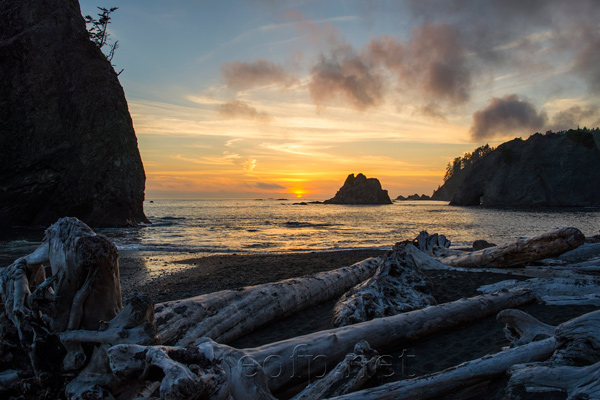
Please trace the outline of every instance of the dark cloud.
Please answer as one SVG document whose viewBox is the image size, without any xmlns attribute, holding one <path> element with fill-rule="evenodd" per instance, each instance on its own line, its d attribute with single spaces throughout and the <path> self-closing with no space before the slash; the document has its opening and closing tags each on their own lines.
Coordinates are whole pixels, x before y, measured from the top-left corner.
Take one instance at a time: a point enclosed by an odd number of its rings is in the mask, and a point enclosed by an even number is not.
<svg viewBox="0 0 600 400">
<path fill-rule="evenodd" d="M 598 28 L 596 27 L 595 31 L 587 31 L 582 35 L 585 39 L 586 46 L 581 50 L 577 56 L 574 70 L 582 76 L 586 81 L 591 92 L 597 95 L 600 91 L 600 35 L 598 32 Z"/>
<path fill-rule="evenodd" d="M 550 129 L 555 131 L 566 130 L 580 126 L 584 126 L 587 121 L 591 122 L 591 127 L 600 126 L 600 107 L 596 105 L 582 106 L 577 105 L 554 114 L 550 128 Z"/>
<path fill-rule="evenodd" d="M 548 119 L 546 112 L 542 111 L 538 112 L 533 104 L 525 100 L 520 99 L 516 94 L 512 94 L 499 98 L 492 98 L 489 105 L 473 114 L 473 123 L 471 127 L 471 135 L 474 140 L 485 140 L 497 138 L 498 139 L 513 136 L 519 133 L 532 133 L 543 128 L 546 124 Z"/>
<path fill-rule="evenodd" d="M 272 118 L 268 113 L 260 112 L 255 108 L 240 100 L 233 100 L 226 103 L 220 104 L 218 107 L 219 112 L 224 116 L 228 118 L 234 118 L 251 119 L 258 120 L 262 122 L 269 122 Z"/>
<path fill-rule="evenodd" d="M 232 89 L 239 90 L 244 90 L 259 86 L 264 86 L 273 84 L 277 84 L 287 88 L 298 81 L 283 67 L 275 63 L 262 59 L 258 59 L 253 62 L 244 62 L 236 61 L 229 63 L 223 63 L 221 66 L 221 72 L 227 86 Z"/>
<path fill-rule="evenodd" d="M 309 90 L 312 100 L 319 106 L 339 100 L 347 103 L 359 110 L 364 110 L 378 105 L 383 101 L 384 91 L 383 78 L 362 58 L 354 54 L 343 55 L 339 60 L 334 56 L 329 58 L 322 56 L 320 61 L 312 68 L 312 76 L 309 86 Z"/>
<path fill-rule="evenodd" d="M 256 188 L 267 190 L 277 190 L 286 189 L 284 186 L 274 183 L 261 182 L 257 182 L 255 185 Z"/>
</svg>

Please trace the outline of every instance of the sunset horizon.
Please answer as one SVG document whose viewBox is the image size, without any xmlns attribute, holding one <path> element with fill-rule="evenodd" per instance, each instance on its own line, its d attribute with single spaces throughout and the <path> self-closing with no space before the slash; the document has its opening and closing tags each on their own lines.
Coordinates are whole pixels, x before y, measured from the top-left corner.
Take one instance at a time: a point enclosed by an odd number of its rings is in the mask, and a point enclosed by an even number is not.
<svg viewBox="0 0 600 400">
<path fill-rule="evenodd" d="M 350 173 L 377 178 L 393 198 L 417 193 L 429 195 L 442 184 L 446 166 L 451 160 L 487 143 L 492 147 L 519 136 L 525 139 L 536 132 L 600 125 L 597 89 L 600 85 L 597 67 L 600 33 L 593 1 L 567 5 L 556 1 L 521 4 L 497 1 L 456 3 L 414 2 L 330 2 L 256 1 L 227 4 L 180 2 L 176 5 L 135 1 L 118 4 L 109 26 L 110 39 L 119 43 L 113 63 L 124 72 L 118 77 L 125 91 L 146 175 L 146 198 L 254 198 L 258 197 L 331 198 Z M 81 0 L 82 15 L 97 15 L 97 1 Z"/>
</svg>

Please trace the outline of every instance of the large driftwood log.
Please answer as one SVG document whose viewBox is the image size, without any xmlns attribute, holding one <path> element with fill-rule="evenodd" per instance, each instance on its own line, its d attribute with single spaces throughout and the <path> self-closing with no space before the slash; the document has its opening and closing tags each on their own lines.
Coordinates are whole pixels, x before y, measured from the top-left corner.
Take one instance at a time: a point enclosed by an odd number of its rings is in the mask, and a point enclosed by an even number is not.
<svg viewBox="0 0 600 400">
<path fill-rule="evenodd" d="M 595 311 L 566 322 L 556 327 L 554 336 L 557 341 L 557 348 L 549 361 L 517 365 L 508 370 L 511 377 L 507 386 L 508 399 L 522 399 L 524 393 L 543 393 L 556 392 L 567 394 L 569 399 L 600 399 L 600 311 Z"/>
<path fill-rule="evenodd" d="M 354 344 L 366 338 L 374 349 L 381 349 L 393 343 L 398 344 L 411 341 L 431 334 L 494 314 L 503 309 L 516 307 L 533 301 L 534 297 L 528 290 L 507 291 L 465 299 L 412 311 L 394 316 L 376 319 L 352 325 L 319 332 L 251 349 L 245 349 L 244 352 L 263 366 L 271 390 L 276 391 L 296 381 L 306 381 L 308 370 L 317 375 L 326 365 L 314 365 L 325 360 L 329 363 L 337 363 L 347 354 L 351 352 Z"/>
<path fill-rule="evenodd" d="M 445 264 L 454 267 L 469 268 L 506 268 L 521 265 L 535 261 L 558 256 L 583 244 L 585 240 L 585 236 L 577 228 L 561 228 L 526 239 L 521 239 L 514 242 L 477 251 L 443 257 L 438 260 Z"/>
<path fill-rule="evenodd" d="M 481 287 L 477 290 L 484 293 L 492 293 L 504 289 L 513 289 L 526 288 L 532 291 L 536 296 L 539 301 L 551 305 L 559 305 L 584 304 L 600 306 L 600 278 L 596 277 L 575 276 L 571 278 L 534 278 L 523 281 L 511 280 L 502 281 Z"/>
<path fill-rule="evenodd" d="M 366 321 L 382 317 L 394 315 L 436 304 L 435 298 L 433 297 L 431 284 L 426 275 L 421 272 L 418 264 L 410 254 L 419 251 L 409 242 L 398 243 L 382 258 L 374 276 L 356 286 L 342 296 L 336 305 L 333 312 L 332 327 L 338 327 Z M 407 252 L 406 247 L 410 247 Z"/>
<path fill-rule="evenodd" d="M 339 362 L 346 362 L 337 367 L 337 371 L 345 371 L 350 367 L 347 363 L 355 359 L 350 353 L 358 351 L 355 345 L 367 337 L 374 348 L 384 348 L 389 345 L 418 339 L 426 335 L 493 314 L 502 309 L 518 306 L 530 302 L 533 298 L 528 291 L 504 292 L 461 300 L 389 317 L 376 319 L 350 326 L 323 331 L 250 349 L 235 349 L 202 337 L 193 346 L 183 347 L 117 345 L 108 350 L 111 369 L 116 376 L 126 380 L 136 376 L 148 377 L 147 371 L 153 366 L 163 369 L 160 387 L 161 397 L 176 398 L 192 391 L 210 396 L 231 394 L 236 399 L 252 398 L 273 400 L 272 393 L 295 383 L 308 381 L 316 376 L 321 376 Z M 328 391 L 337 386 L 354 387 L 357 382 L 342 380 L 339 374 L 326 375 L 324 381 L 306 389 L 305 395 Z M 374 355 L 359 359 L 358 371 L 372 371 L 378 361 Z M 194 365 L 203 367 L 199 370 Z"/>
<path fill-rule="evenodd" d="M 459 389 L 473 385 L 502 375 L 513 365 L 529 362 L 544 360 L 551 356 L 557 342 L 553 337 L 543 340 L 503 351 L 492 355 L 488 355 L 433 374 L 426 375 L 418 378 L 404 380 L 382 385 L 375 388 L 367 389 L 332 398 L 332 400 L 424 400 L 455 392 Z"/>
<path fill-rule="evenodd" d="M 350 266 L 317 274 L 249 287 L 238 291 L 228 290 L 195 297 L 188 299 L 158 304 L 155 309 L 157 326 L 162 343 L 183 346 L 193 343 L 198 337 L 209 337 L 220 343 L 227 343 L 278 317 L 291 314 L 309 306 L 317 304 L 340 295 L 350 288 L 371 276 L 377 267 L 379 259 L 371 258 Z"/>
</svg>

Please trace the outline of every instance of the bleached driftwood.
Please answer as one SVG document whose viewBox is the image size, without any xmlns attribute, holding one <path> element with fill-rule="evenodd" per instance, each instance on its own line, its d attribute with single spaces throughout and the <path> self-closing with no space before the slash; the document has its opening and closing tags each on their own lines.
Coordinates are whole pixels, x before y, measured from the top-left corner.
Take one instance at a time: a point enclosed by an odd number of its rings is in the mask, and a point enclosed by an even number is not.
<svg viewBox="0 0 600 400">
<path fill-rule="evenodd" d="M 421 377 L 394 382 L 332 398 L 328 400 L 424 400 L 452 393 L 458 390 L 502 375 L 513 365 L 547 359 L 555 349 L 556 341 L 553 337 L 521 346 L 506 350 L 461 364 L 433 374 L 426 375 Z"/>
<path fill-rule="evenodd" d="M 600 398 L 600 311 L 595 311 L 563 323 L 556 328 L 554 336 L 557 342 L 557 348 L 552 356 L 546 362 L 531 363 L 516 365 L 507 371 L 511 376 L 507 386 L 508 399 L 520 399 L 523 393 L 543 393 L 556 392 L 567 394 L 569 399 L 595 399 Z"/>
<path fill-rule="evenodd" d="M 113 380 L 107 372 L 105 349 L 115 343 L 153 343 L 155 336 L 153 322 L 153 307 L 151 301 L 143 296 L 133 297 L 123 309 L 120 288 L 117 248 L 103 236 L 97 235 L 85 224 L 74 218 L 62 218 L 46 230 L 43 242 L 33 253 L 17 260 L 9 266 L 0 270 L 0 291 L 4 305 L 0 319 L 2 352 L 5 360 L 10 358 L 15 369 L 0 373 L 0 390 L 11 390 L 15 393 L 33 396 L 34 387 L 44 392 L 44 397 L 52 397 L 52 390 L 59 390 L 70 380 L 66 390 L 69 398 L 98 398 L 111 395 L 105 387 Z"/>
<path fill-rule="evenodd" d="M 493 294 L 473 297 L 392 316 L 319 332 L 282 341 L 252 349 L 245 349 L 244 352 L 263 366 L 271 390 L 275 391 L 295 381 L 307 380 L 306 371 L 310 371 L 316 374 L 322 372 L 314 365 L 316 360 L 325 359 L 329 363 L 337 363 L 347 354 L 351 352 L 354 344 L 367 337 L 373 349 L 382 349 L 392 343 L 396 345 L 418 339 L 431 334 L 494 314 L 505 308 L 514 308 L 532 301 L 534 297 L 527 289 L 517 291 L 505 291 Z"/>
<path fill-rule="evenodd" d="M 348 354 L 342 361 L 325 376 L 306 387 L 302 392 L 292 398 L 292 400 L 306 400 L 325 399 L 353 392 L 361 388 L 368 379 L 375 375 L 381 364 L 381 359 L 377 351 L 373 350 L 366 341 L 361 341 L 355 345 L 353 353 Z"/>
<path fill-rule="evenodd" d="M 584 243 L 584 244 L 572 250 L 560 255 L 558 259 L 566 262 L 571 264 L 583 262 L 588 260 L 600 258 L 600 243 Z"/>
<path fill-rule="evenodd" d="M 332 327 L 339 327 L 386 316 L 390 316 L 436 304 L 435 299 L 432 294 L 432 287 L 428 277 L 421 272 L 417 262 L 411 255 L 419 251 L 410 242 L 396 243 L 390 252 L 383 256 L 375 273 L 372 277 L 352 288 L 340 298 L 333 311 Z M 412 247 L 407 252 L 406 247 Z"/>
<path fill-rule="evenodd" d="M 513 346 L 517 346 L 539 340 L 554 336 L 555 327 L 544 323 L 540 321 L 528 314 L 520 310 L 512 309 L 507 309 L 499 312 L 496 318 L 499 323 L 505 325 L 504 329 L 505 335 L 511 342 Z"/>
<path fill-rule="evenodd" d="M 226 343 L 235 339 L 278 317 L 291 314 L 309 306 L 317 304 L 340 295 L 350 288 L 368 278 L 373 274 L 378 264 L 378 258 L 371 258 L 350 266 L 317 274 L 249 287 L 238 291 L 228 290 L 195 297 L 188 299 L 158 304 L 155 309 L 157 326 L 162 343 L 173 345 L 188 345 L 200 337 L 209 337 L 220 343 Z"/>
<path fill-rule="evenodd" d="M 278 400 L 271 393 L 262 366 L 243 351 L 203 338 L 194 345 L 185 347 L 122 345 L 114 346 L 108 350 L 110 367 L 113 374 L 123 382 L 160 379 L 160 383 L 148 386 L 159 390 L 160 398 L 167 399 L 231 398 L 241 399 Z M 309 399 L 315 400 L 349 392 L 358 388 L 375 373 L 380 363 L 380 357 L 364 340 L 354 345 L 354 352 L 349 354 L 329 373 L 308 386 L 292 399 L 297 400 Z M 162 371 L 161 375 L 150 376 L 150 372 L 155 367 Z"/>
<path fill-rule="evenodd" d="M 116 344 L 129 344 L 150 345 L 158 343 L 154 322 L 153 305 L 148 295 L 134 295 L 127 298 L 124 307 L 116 317 L 101 326 L 99 330 L 79 330 L 67 331 L 59 333 L 59 337 L 68 352 L 63 361 L 65 371 L 76 370 L 84 367 L 73 380 L 67 384 L 65 391 L 69 399 L 81 399 L 106 398 L 106 396 L 119 394 L 122 390 L 118 381 L 108 368 L 108 362 L 107 349 Z M 85 356 L 84 347 L 91 347 L 92 353 L 88 361 Z"/>
<path fill-rule="evenodd" d="M 0 270 L 0 290 L 7 318 L 17 331 L 20 348 L 27 351 L 31 370 L 24 366 L 20 373 L 23 378 L 33 375 L 37 379 L 55 374 L 62 360 L 54 361 L 61 354 L 46 343 L 50 335 L 70 330 L 85 329 L 94 330 L 99 328 L 102 320 L 109 320 L 116 316 L 122 307 L 116 247 L 104 237 L 96 235 L 88 226 L 74 218 L 63 218 L 47 229 L 42 244 L 30 255 L 20 258 L 9 266 Z M 51 275 L 47 277 L 43 263 L 49 264 L 48 270 Z M 19 356 L 19 350 L 11 351 L 16 360 Z M 4 344 L 10 348 L 9 338 L 4 337 Z M 2 331 L 12 329 L 5 322 Z"/>
<path fill-rule="evenodd" d="M 272 393 L 295 383 L 308 381 L 316 376 L 321 376 L 334 365 L 345 360 L 348 354 L 357 351 L 355 345 L 367 337 L 374 348 L 384 348 L 388 345 L 411 341 L 436 332 L 496 313 L 502 309 L 514 307 L 530 302 L 534 297 L 527 291 L 504 292 L 480 296 L 392 316 L 294 338 L 251 349 L 235 349 L 206 338 L 199 339 L 193 346 L 183 347 L 120 345 L 109 348 L 108 353 L 112 372 L 123 381 L 136 376 L 146 379 L 151 366 L 161 367 L 165 376 L 160 385 L 161 397 L 172 398 L 182 396 L 190 390 L 210 396 L 231 394 L 235 398 L 273 399 Z M 326 376 L 320 386 L 306 389 L 311 393 L 322 392 L 321 386 L 332 388 L 339 386 L 350 387 L 335 374 Z M 370 371 L 378 361 L 373 356 L 360 359 L 359 370 Z M 338 372 L 348 368 L 343 363 Z M 203 366 L 200 370 L 192 365 Z M 354 356 L 349 356 L 348 361 L 352 361 Z"/>
<path fill-rule="evenodd" d="M 600 278 L 594 277 L 577 276 L 572 278 L 534 278 L 523 281 L 509 280 L 499 282 L 478 288 L 478 291 L 485 293 L 492 293 L 502 289 L 509 289 L 526 288 L 532 290 L 539 301 L 551 305 L 557 305 L 584 304 L 600 306 Z"/>
<path fill-rule="evenodd" d="M 417 237 L 412 241 L 413 245 L 426 254 L 431 256 L 436 255 L 441 252 L 450 247 L 451 243 L 444 235 L 439 235 L 436 233 L 431 235 L 426 231 L 421 231 Z"/>
<path fill-rule="evenodd" d="M 443 263 L 454 267 L 469 268 L 507 268 L 528 263 L 542 259 L 556 257 L 583 244 L 585 240 L 585 236 L 577 228 L 561 228 L 544 233 L 530 238 L 517 240 L 517 241 L 498 246 L 492 247 L 477 251 L 443 257 L 438 260 Z"/>
</svg>

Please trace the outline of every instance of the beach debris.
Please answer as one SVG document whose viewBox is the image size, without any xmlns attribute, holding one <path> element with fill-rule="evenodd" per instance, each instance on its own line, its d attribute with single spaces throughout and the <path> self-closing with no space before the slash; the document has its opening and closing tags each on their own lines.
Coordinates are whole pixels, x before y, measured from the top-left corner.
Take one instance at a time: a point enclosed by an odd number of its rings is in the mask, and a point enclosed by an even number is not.
<svg viewBox="0 0 600 400">
<path fill-rule="evenodd" d="M 14 373 L 5 371 L 0 379 L 0 391 L 14 390 L 18 393 L 28 387 L 60 386 L 63 379 L 62 372 L 75 377 L 67 389 L 75 399 L 87 393 L 98 393 L 98 373 L 106 363 L 106 358 L 101 349 L 115 343 L 130 342 L 153 343 L 153 307 L 149 299 L 133 298 L 123 307 L 120 288 L 117 249 L 108 239 L 93 232 L 87 225 L 75 218 L 62 218 L 47 229 L 42 244 L 31 254 L 16 260 L 13 264 L 0 270 L 0 290 L 4 307 L 0 316 L 1 340 L 3 359 L 10 359 L 20 380 L 14 380 Z"/>
<path fill-rule="evenodd" d="M 138 384 L 140 388 L 153 387 L 149 381 L 159 381 L 160 396 L 166 398 L 186 398 L 190 392 L 210 397 L 225 398 L 230 394 L 232 398 L 275 399 L 272 394 L 296 384 L 321 378 L 298 395 L 297 399 L 319 399 L 318 394 L 330 396 L 338 395 L 337 388 L 354 391 L 363 381 L 361 374 L 341 373 L 345 371 L 361 371 L 370 377 L 380 366 L 380 358 L 370 348 L 382 349 L 388 346 L 413 341 L 427 335 L 494 314 L 503 309 L 520 306 L 534 300 L 530 293 L 524 289 L 474 297 L 389 317 L 381 318 L 349 326 L 322 331 L 277 342 L 254 348 L 236 349 L 207 338 L 199 338 L 192 344 L 185 346 L 143 346 L 132 344 L 115 345 L 108 350 L 111 372 L 123 382 L 130 382 L 135 378 L 143 381 Z M 153 367 L 159 368 L 164 372 L 151 374 Z M 338 365 L 329 374 L 325 374 L 334 364 Z M 366 336 L 370 339 L 368 345 L 363 341 Z"/>
<path fill-rule="evenodd" d="M 415 378 L 388 383 L 383 385 L 350 393 L 343 396 L 332 398 L 328 400 L 381 400 L 385 399 L 404 400 L 422 400 L 436 398 L 450 393 L 455 394 L 460 390 L 505 374 L 508 369 L 516 364 L 532 362 L 546 359 L 552 355 L 556 345 L 556 341 L 553 337 L 543 340 L 530 343 L 526 345 L 513 348 L 472 360 L 438 372 Z"/>
<path fill-rule="evenodd" d="M 535 398 L 536 394 L 545 398 L 554 394 L 567 394 L 569 399 L 598 399 L 600 394 L 600 311 L 591 312 L 563 323 L 556 327 L 545 324 L 519 310 L 508 309 L 500 312 L 497 318 L 501 323 L 506 324 L 505 333 L 514 346 L 497 353 L 478 358 L 438 372 L 411 379 L 388 383 L 377 387 L 365 389 L 329 399 L 330 400 L 373 400 L 377 399 L 420 400 L 435 398 L 451 393 L 455 396 L 459 390 L 467 390 L 475 385 L 506 374 L 511 375 L 505 391 L 505 398 L 513 400 Z"/>
<path fill-rule="evenodd" d="M 530 262 L 547 258 L 556 257 L 568 251 L 575 249 L 584 243 L 585 237 L 580 230 L 570 227 L 566 227 L 550 231 L 530 238 L 522 239 L 509 243 L 476 251 L 456 254 L 438 258 L 441 262 L 452 267 L 469 268 L 508 268 L 518 266 L 522 266 Z"/>
<path fill-rule="evenodd" d="M 505 325 L 504 330 L 506 338 L 511 341 L 512 346 L 517 346 L 550 337 L 554 335 L 555 326 L 548 325 L 540 321 L 528 314 L 520 310 L 514 309 L 507 309 L 500 311 L 496 317 L 498 322 Z"/>
<path fill-rule="evenodd" d="M 378 258 L 370 258 L 350 266 L 297 278 L 290 279 L 248 287 L 241 290 L 228 290 L 216 292 L 187 299 L 157 304 L 155 309 L 157 327 L 162 343 L 172 345 L 187 345 L 193 343 L 198 337 L 208 337 L 220 343 L 228 343 L 277 318 L 294 313 L 305 308 L 339 296 L 352 287 L 372 276 L 379 263 Z"/>
<path fill-rule="evenodd" d="M 417 262 L 411 255 L 414 251 L 410 252 L 405 250 L 407 246 L 415 247 L 408 241 L 407 242 L 397 243 L 390 252 L 383 256 L 375 273 L 372 277 L 349 290 L 338 301 L 333 311 L 332 327 L 338 327 L 366 321 L 381 317 L 394 315 L 437 304 L 432 294 L 432 286 L 427 276 L 421 272 Z"/>
<path fill-rule="evenodd" d="M 431 235 L 426 231 L 421 231 L 417 237 L 413 240 L 413 244 L 420 250 L 429 256 L 433 256 L 443 252 L 446 249 L 450 247 L 451 241 L 446 238 L 446 236 L 435 233 Z"/>
<path fill-rule="evenodd" d="M 480 287 L 477 290 L 483 293 L 492 293 L 499 290 L 525 288 L 531 290 L 535 295 L 538 301 L 550 305 L 589 305 L 600 306 L 600 277 L 585 276 L 574 273 L 572 277 L 534 278 L 522 281 L 512 280 L 507 280 Z"/>
<path fill-rule="evenodd" d="M 516 365 L 508 370 L 510 377 L 506 390 L 508 399 L 517 399 L 524 398 L 523 394 L 542 393 L 546 396 L 550 396 L 554 392 L 562 395 L 566 394 L 568 399 L 600 399 L 600 311 L 595 311 L 578 317 L 559 325 L 554 332 L 554 338 L 557 342 L 556 350 L 548 360 L 534 363 L 527 363 Z"/>
</svg>

